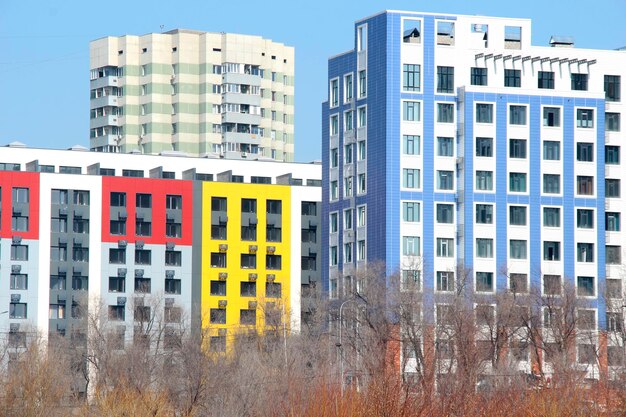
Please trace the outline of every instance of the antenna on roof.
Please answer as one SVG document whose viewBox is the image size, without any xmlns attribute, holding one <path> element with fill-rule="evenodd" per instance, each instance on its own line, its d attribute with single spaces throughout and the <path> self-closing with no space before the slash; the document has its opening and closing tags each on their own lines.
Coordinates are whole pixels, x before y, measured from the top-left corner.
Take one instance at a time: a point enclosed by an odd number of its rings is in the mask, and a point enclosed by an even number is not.
<svg viewBox="0 0 626 417">
<path fill-rule="evenodd" d="M 162 24 L 160 26 L 161 32 L 162 34 L 165 26 Z"/>
</svg>

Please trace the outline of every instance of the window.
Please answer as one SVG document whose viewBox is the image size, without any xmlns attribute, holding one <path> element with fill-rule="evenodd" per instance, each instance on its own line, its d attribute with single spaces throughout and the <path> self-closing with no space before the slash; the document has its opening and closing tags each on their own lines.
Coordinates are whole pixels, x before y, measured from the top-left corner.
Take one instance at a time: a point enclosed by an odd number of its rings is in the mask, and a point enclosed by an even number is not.
<svg viewBox="0 0 626 417">
<path fill-rule="evenodd" d="M 414 236 L 403 236 L 402 240 L 403 242 L 403 256 L 420 256 L 421 253 L 420 248 L 420 237 Z"/>
<path fill-rule="evenodd" d="M 165 228 L 166 237 L 169 237 L 178 238 L 182 237 L 182 227 L 181 223 L 174 222 L 170 220 L 167 220 L 166 223 L 166 230 Z"/>
<path fill-rule="evenodd" d="M 543 223 L 544 227 L 560 227 L 561 222 L 560 217 L 560 208 L 554 207 L 543 207 Z"/>
<path fill-rule="evenodd" d="M 73 201 L 75 205 L 89 205 L 89 192 L 87 191 L 78 191 L 78 190 L 73 192 Z"/>
<path fill-rule="evenodd" d="M 487 86 L 488 81 L 487 75 L 488 76 L 487 68 L 472 67 L 471 70 L 471 85 L 483 86 Z"/>
<path fill-rule="evenodd" d="M 593 229 L 594 225 L 594 211 L 587 209 L 577 209 L 577 228 Z"/>
<path fill-rule="evenodd" d="M 454 273 L 447 271 L 437 271 L 436 276 L 436 281 L 437 291 L 444 291 L 448 292 L 454 290 Z"/>
<path fill-rule="evenodd" d="M 9 318 L 12 319 L 26 319 L 27 317 L 27 304 L 25 303 L 11 302 L 10 305 L 9 314 Z"/>
<path fill-rule="evenodd" d="M 612 246 L 608 245 L 605 247 L 606 259 L 606 263 L 609 264 L 617 265 L 621 264 L 621 246 Z"/>
<path fill-rule="evenodd" d="M 437 250 L 437 257 L 454 257 L 454 239 L 448 238 L 436 238 Z"/>
<path fill-rule="evenodd" d="M 256 199 L 252 199 L 242 198 L 241 201 L 241 209 L 242 213 L 256 213 L 257 211 L 257 201 Z"/>
<path fill-rule="evenodd" d="M 510 173 L 510 179 L 509 188 L 511 192 L 526 192 L 526 181 L 527 173 Z"/>
<path fill-rule="evenodd" d="M 346 209 L 344 212 L 344 217 L 343 215 L 344 221 L 344 229 L 348 230 L 352 229 L 353 223 L 353 209 Z"/>
<path fill-rule="evenodd" d="M 336 266 L 338 263 L 338 253 L 337 246 L 331 246 L 330 251 L 329 261 L 331 266 Z"/>
<path fill-rule="evenodd" d="M 25 204 L 29 202 L 29 189 L 27 188 L 13 188 L 12 193 L 12 198 L 13 204 L 20 203 L 21 203 Z"/>
<path fill-rule="evenodd" d="M 417 270 L 405 270 L 407 269 L 401 271 L 401 281 L 402 289 L 407 290 L 413 290 L 420 291 L 421 283 L 421 271 Z"/>
<path fill-rule="evenodd" d="M 250 225 L 248 226 L 242 226 L 241 229 L 241 240 L 246 241 L 256 241 L 257 239 L 257 226 L 255 225 Z"/>
<path fill-rule="evenodd" d="M 605 225 L 606 231 L 621 231 L 621 224 L 620 220 L 622 215 L 618 212 L 606 212 L 605 215 Z"/>
<path fill-rule="evenodd" d="M 527 259 L 527 240 L 516 240 L 510 239 L 510 259 Z"/>
<path fill-rule="evenodd" d="M 476 140 L 476 157 L 493 157 L 493 138 L 477 137 Z"/>
<path fill-rule="evenodd" d="M 134 287 L 135 293 L 139 293 L 150 294 L 151 292 L 151 279 L 149 278 L 141 278 L 137 277 L 135 278 Z"/>
<path fill-rule="evenodd" d="M 333 168 L 338 167 L 339 156 L 338 149 L 339 148 L 332 148 L 330 154 L 331 167 Z"/>
<path fill-rule="evenodd" d="M 454 67 L 441 66 L 437 66 L 437 93 L 454 93 Z"/>
<path fill-rule="evenodd" d="M 347 131 L 352 131 L 353 129 L 354 124 L 353 111 L 346 111 L 344 114 L 344 130 Z"/>
<path fill-rule="evenodd" d="M 359 107 L 357 110 L 358 115 L 357 120 L 357 127 L 360 128 L 365 127 L 367 123 L 367 111 L 366 107 Z"/>
<path fill-rule="evenodd" d="M 266 225 L 266 241 L 269 242 L 281 242 L 282 240 L 282 229 L 283 228 L 270 225 Z"/>
<path fill-rule="evenodd" d="M 281 285 L 280 283 L 274 283 L 268 282 L 266 283 L 266 287 L 265 296 L 268 298 L 280 298 L 282 294 L 282 290 Z"/>
<path fill-rule="evenodd" d="M 515 293 L 528 293 L 528 281 L 527 274 L 515 273 L 511 273 L 509 277 L 510 285 L 510 290 Z"/>
<path fill-rule="evenodd" d="M 28 254 L 29 250 L 27 245 L 13 244 L 11 246 L 10 260 L 21 261 L 28 261 Z"/>
<path fill-rule="evenodd" d="M 586 91 L 588 90 L 588 74 L 571 73 L 571 89 L 573 90 Z"/>
<path fill-rule="evenodd" d="M 476 257 L 483 258 L 493 258 L 493 239 L 481 238 L 476 238 Z"/>
<path fill-rule="evenodd" d="M 357 207 L 357 226 L 360 227 L 364 227 L 366 223 L 366 207 L 364 206 L 361 206 Z M 418 204 L 417 211 L 417 216 L 418 220 L 416 221 L 419 221 L 419 203 L 415 203 Z"/>
<path fill-rule="evenodd" d="M 226 198 L 222 197 L 212 197 L 211 200 L 211 209 L 213 212 L 220 211 L 227 211 L 227 202 Z"/>
<path fill-rule="evenodd" d="M 210 323 L 215 324 L 226 324 L 226 309 L 220 308 L 213 308 L 211 309 L 210 310 Z"/>
<path fill-rule="evenodd" d="M 521 70 L 509 69 L 505 69 L 504 78 L 504 86 L 507 87 L 521 87 Z"/>
<path fill-rule="evenodd" d="M 357 243 L 357 260 L 365 260 L 366 258 L 366 249 L 365 240 L 359 240 Z"/>
<path fill-rule="evenodd" d="M 436 204 L 436 219 L 438 223 L 453 223 L 454 219 L 454 206 L 451 204 Z"/>
<path fill-rule="evenodd" d="M 353 163 L 353 148 L 354 148 L 353 144 L 349 144 L 344 146 L 344 163 L 349 164 L 349 163 Z"/>
<path fill-rule="evenodd" d="M 56 233 L 67 233 L 67 217 L 65 216 L 60 216 L 62 217 L 55 218 L 55 217 L 51 218 L 51 232 Z"/>
<path fill-rule="evenodd" d="M 605 112 L 605 130 L 609 132 L 619 132 L 620 130 L 620 113 L 611 113 L 607 112 L 606 114 Z"/>
<path fill-rule="evenodd" d="M 116 321 L 124 321 L 125 319 L 125 306 L 121 305 L 123 306 L 109 306 L 108 309 L 108 314 L 109 320 Z"/>
<path fill-rule="evenodd" d="M 352 263 L 353 253 L 353 242 L 349 242 L 344 244 L 344 257 L 343 259 L 344 263 Z"/>
<path fill-rule="evenodd" d="M 331 107 L 335 107 L 338 106 L 339 102 L 339 91 L 338 93 L 339 85 L 339 81 L 338 79 L 334 79 L 329 83 L 331 83 L 330 88 L 330 103 Z"/>
<path fill-rule="evenodd" d="M 409 188 L 416 189 L 420 187 L 420 169 L 411 169 L 403 168 L 403 188 Z"/>
<path fill-rule="evenodd" d="M 527 208 L 524 206 L 509 206 L 509 221 L 510 225 L 514 225 L 525 226 L 527 223 Z"/>
<path fill-rule="evenodd" d="M 139 249 L 135 249 L 135 264 L 140 265 L 150 265 L 151 263 L 151 250 Z"/>
<path fill-rule="evenodd" d="M 619 165 L 620 163 L 620 146 L 607 146 L 609 145 L 605 146 L 605 163 L 608 164 L 615 165 Z"/>
<path fill-rule="evenodd" d="M 543 259 L 546 261 L 560 261 L 560 242 L 549 241 L 545 241 L 543 244 Z"/>
<path fill-rule="evenodd" d="M 182 251 L 166 250 L 165 253 L 165 265 L 168 266 L 181 266 L 182 264 Z"/>
<path fill-rule="evenodd" d="M 365 160 L 366 158 L 366 142 L 363 140 L 362 140 L 358 142 L 357 149 L 357 160 Z"/>
<path fill-rule="evenodd" d="M 420 91 L 420 65 L 416 64 L 403 64 L 403 90 L 408 91 Z"/>
<path fill-rule="evenodd" d="M 266 204 L 267 214 L 281 214 L 282 212 L 282 201 L 280 200 L 267 200 Z"/>
<path fill-rule="evenodd" d="M 72 260 L 76 262 L 88 262 L 89 260 L 89 248 L 85 248 L 78 246 L 73 246 L 72 255 Z"/>
<path fill-rule="evenodd" d="M 493 123 L 493 104 L 476 103 L 476 123 Z"/>
<path fill-rule="evenodd" d="M 560 142 L 554 141 L 543 141 L 543 160 L 553 160 L 557 161 L 560 160 Z"/>
<path fill-rule="evenodd" d="M 560 175 L 554 174 L 543 174 L 543 193 L 550 194 L 560 194 Z"/>
<path fill-rule="evenodd" d="M 367 88 L 367 81 L 366 72 L 365 70 L 361 70 L 360 72 L 359 70 L 359 98 L 362 98 L 366 96 Z"/>
<path fill-rule="evenodd" d="M 543 107 L 543 126 L 552 127 L 560 127 L 561 123 L 560 122 L 560 108 L 550 107 Z"/>
<path fill-rule="evenodd" d="M 75 216 L 73 222 L 73 227 L 72 229 L 74 233 L 79 234 L 85 234 L 89 233 L 89 220 L 87 219 L 83 219 L 79 217 Z"/>
<path fill-rule="evenodd" d="M 577 243 L 577 262 L 585 262 L 589 263 L 594 261 L 594 243 Z"/>
<path fill-rule="evenodd" d="M 338 115 L 334 115 L 332 116 L 331 117 L 331 135 L 337 135 L 339 132 L 339 120 Z"/>
<path fill-rule="evenodd" d="M 620 198 L 621 194 L 621 181 L 618 179 L 611 179 L 607 178 L 606 180 L 605 178 L 605 196 L 608 198 Z"/>
<path fill-rule="evenodd" d="M 68 204 L 68 190 L 65 190 L 53 189 L 51 195 L 51 203 L 53 204 L 57 204 L 64 205 Z"/>
<path fill-rule="evenodd" d="M 51 246 L 50 255 L 51 262 L 52 261 L 59 262 L 63 262 L 67 261 L 67 247 L 64 245 L 61 245 L 57 246 Z"/>
<path fill-rule="evenodd" d="M 210 282 L 210 295 L 219 296 L 226 296 L 227 287 L 226 285 L 226 281 L 218 281 L 214 280 Z"/>
<path fill-rule="evenodd" d="M 591 176 L 577 176 L 577 193 L 580 195 L 593 195 L 593 177 Z"/>
<path fill-rule="evenodd" d="M 336 233 L 338 230 L 338 215 L 336 212 L 330 214 L 330 232 L 332 233 Z"/>
<path fill-rule="evenodd" d="M 613 332 L 617 332 L 621 333 L 623 330 L 623 324 L 622 313 L 611 313 L 607 312 L 607 330 Z M 619 351 L 622 356 L 621 364 L 623 364 L 623 356 L 624 352 L 622 347 L 618 347 Z M 609 365 L 613 365 L 610 362 Z"/>
<path fill-rule="evenodd" d="M 619 102 L 621 98 L 621 77 L 617 75 L 604 75 L 604 88 L 606 101 Z"/>
<path fill-rule="evenodd" d="M 414 202 L 403 202 L 403 221 L 408 222 L 420 222 L 420 203 Z"/>
<path fill-rule="evenodd" d="M 525 106 L 511 105 L 509 108 L 509 123 L 512 125 L 527 125 L 526 119 L 527 121 L 526 113 L 527 107 Z"/>
<path fill-rule="evenodd" d="M 593 143 L 579 142 L 575 145 L 577 145 L 577 160 L 583 162 L 593 162 Z"/>
<path fill-rule="evenodd" d="M 538 74 L 538 88 L 541 89 L 553 89 L 555 88 L 554 83 L 554 72 L 550 71 L 539 71 Z"/>
<path fill-rule="evenodd" d="M 410 101 L 403 101 L 403 121 L 410 121 L 419 122 L 421 119 L 420 102 Z"/>
<path fill-rule="evenodd" d="M 344 76 L 344 101 L 347 102 L 351 102 L 353 97 L 353 76 L 352 74 L 348 74 Z"/>
<path fill-rule="evenodd" d="M 543 275 L 543 290 L 544 294 L 549 295 L 559 295 L 561 292 L 561 275 Z"/>
<path fill-rule="evenodd" d="M 403 135 L 403 153 L 406 155 L 420 155 L 420 136 L 416 135 Z"/>
<path fill-rule="evenodd" d="M 122 220 L 111 220 L 110 223 L 110 234 L 115 235 L 126 235 L 126 220 L 124 219 Z"/>
<path fill-rule="evenodd" d="M 282 266 L 282 259 L 281 255 L 272 255 L 268 254 L 267 256 L 266 254 L 266 268 L 269 270 L 281 270 Z"/>
<path fill-rule="evenodd" d="M 29 220 L 28 216 L 23 216 L 15 215 L 15 213 L 12 217 L 12 230 L 15 231 L 25 232 L 28 231 Z"/>
<path fill-rule="evenodd" d="M 524 139 L 509 139 L 509 158 L 516 158 L 525 159 L 527 154 L 527 141 Z"/>
<path fill-rule="evenodd" d="M 476 189 L 482 191 L 493 191 L 493 171 L 476 171 Z"/>
<path fill-rule="evenodd" d="M 180 195 L 166 195 L 166 209 L 173 210 L 182 210 L 182 196 Z"/>
<path fill-rule="evenodd" d="M 180 279 L 176 279 L 166 278 L 164 282 L 164 290 L 165 294 L 172 294 L 174 295 L 181 294 L 181 284 L 182 284 Z"/>
<path fill-rule="evenodd" d="M 437 103 L 437 122 L 442 123 L 454 123 L 454 105 L 447 103 Z"/>
<path fill-rule="evenodd" d="M 256 310 L 254 309 L 241 309 L 240 312 L 240 324 L 243 325 L 256 325 Z"/>
<path fill-rule="evenodd" d="M 147 222 L 137 219 L 135 223 L 136 232 L 136 236 L 151 236 L 151 227 L 152 223 L 151 222 Z"/>
<path fill-rule="evenodd" d="M 354 177 L 351 176 L 344 179 L 344 197 L 351 197 L 353 194 L 353 181 Z"/>
<path fill-rule="evenodd" d="M 110 203 L 111 207 L 126 207 L 126 193 L 118 192 L 111 192 L 110 197 Z"/>
<path fill-rule="evenodd" d="M 493 205 L 487 204 L 476 204 L 476 223 L 481 224 L 493 224 Z"/>
<path fill-rule="evenodd" d="M 11 274 L 10 275 L 10 289 L 13 290 L 27 290 L 28 288 L 28 275 L 26 274 L 17 273 L 13 273 Z"/>
<path fill-rule="evenodd" d="M 121 292 L 125 292 L 125 277 L 123 276 L 116 276 L 114 277 L 109 277 L 109 292 L 112 292 L 116 293 Z"/>
<path fill-rule="evenodd" d="M 437 188 L 440 190 L 453 190 L 454 186 L 454 171 L 437 171 Z"/>
<path fill-rule="evenodd" d="M 594 281 L 594 277 L 584 276 L 577 276 L 577 292 L 578 296 L 594 296 L 595 294 Z"/>
<path fill-rule="evenodd" d="M 576 122 L 577 122 L 576 126 L 579 128 L 594 128 L 594 110 L 590 109 L 577 109 L 577 114 L 576 112 L 577 117 Z"/>
<path fill-rule="evenodd" d="M 241 282 L 240 285 L 240 295 L 243 297 L 255 297 L 256 295 L 256 282 Z"/>
<path fill-rule="evenodd" d="M 481 292 L 493 292 L 493 272 L 476 272 L 476 291 Z"/>
<path fill-rule="evenodd" d="M 150 194 L 143 194 L 137 193 L 136 196 L 136 207 L 139 208 L 151 208 L 152 204 L 152 195 Z"/>
</svg>

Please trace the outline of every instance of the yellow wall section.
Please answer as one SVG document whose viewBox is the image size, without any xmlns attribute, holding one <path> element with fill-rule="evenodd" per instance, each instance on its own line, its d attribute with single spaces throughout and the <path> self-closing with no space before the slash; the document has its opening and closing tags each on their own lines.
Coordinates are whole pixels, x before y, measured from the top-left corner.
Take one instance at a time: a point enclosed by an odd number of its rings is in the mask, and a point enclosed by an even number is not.
<svg viewBox="0 0 626 417">
<path fill-rule="evenodd" d="M 226 340 L 229 347 L 237 332 L 249 330 L 252 326 L 240 325 L 240 310 L 249 308 L 249 301 L 257 301 L 256 328 L 261 331 L 265 326 L 265 303 L 274 303 L 279 310 L 284 310 L 283 320 L 289 326 L 291 251 L 291 191 L 289 186 L 260 184 L 204 182 L 202 193 L 202 324 L 212 337 L 218 334 L 218 329 L 227 329 Z M 227 201 L 227 240 L 211 240 L 211 208 L 212 197 L 225 197 Z M 282 200 L 282 242 L 266 242 L 266 200 Z M 257 199 L 257 241 L 241 241 L 242 216 L 241 211 L 241 202 L 242 198 Z M 227 300 L 226 315 L 226 324 L 210 324 L 210 309 L 218 307 L 219 300 Z M 210 291 L 211 280 L 219 280 L 219 272 L 225 272 L 229 275 L 226 280 L 226 296 L 211 296 Z M 211 268 L 211 252 L 220 252 L 220 244 L 227 244 L 227 268 Z M 265 298 L 267 274 L 276 274 L 275 282 L 281 284 L 281 298 Z M 249 273 L 257 273 L 256 297 L 241 297 L 240 292 L 241 282 L 249 282 Z M 275 255 L 282 255 L 281 270 L 266 270 L 266 263 L 267 246 L 275 246 Z M 250 254 L 250 245 L 258 245 L 256 269 L 241 269 L 241 254 Z"/>
</svg>

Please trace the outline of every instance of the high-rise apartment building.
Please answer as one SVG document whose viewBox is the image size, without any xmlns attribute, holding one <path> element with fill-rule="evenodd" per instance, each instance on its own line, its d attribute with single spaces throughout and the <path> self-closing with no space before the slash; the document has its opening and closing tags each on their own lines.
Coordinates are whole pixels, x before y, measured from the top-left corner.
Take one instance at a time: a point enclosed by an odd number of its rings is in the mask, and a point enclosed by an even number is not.
<svg viewBox="0 0 626 417">
<path fill-rule="evenodd" d="M 32 149 L 15 143 L 0 152 L 0 307 L 0 330 L 9 336 L 10 348 L 24 348 L 30 335 L 60 335 L 71 339 L 75 346 L 86 346 L 91 318 L 101 318 L 104 327 L 116 335 L 116 347 L 131 343 L 147 331 L 146 323 L 158 322 L 164 327 L 165 343 L 176 343 L 180 329 L 209 329 L 210 350 L 225 351 L 239 332 L 271 327 L 298 331 L 301 321 L 301 295 L 321 280 L 319 221 L 321 198 L 320 165 L 162 156 L 97 153 L 78 147 L 67 150 Z"/>
<path fill-rule="evenodd" d="M 294 48 L 256 36 L 221 33 L 213 33 L 178 29 L 173 31 L 136 36 L 106 37 L 90 42 L 90 146 L 93 151 L 108 152 L 158 154 L 169 151 L 179 151 L 192 156 L 209 156 L 233 159 L 269 159 L 288 162 L 294 161 Z"/>
<path fill-rule="evenodd" d="M 598 329 L 611 328 L 607 315 L 624 313 L 607 312 L 607 298 L 623 298 L 624 277 L 622 263 L 626 241 L 620 215 L 625 214 L 622 179 L 626 180 L 622 154 L 626 135 L 620 121 L 625 112 L 626 51 L 577 49 L 569 37 L 553 37 L 547 46 L 531 46 L 531 21 L 523 19 L 386 11 L 355 22 L 354 49 L 328 59 L 328 99 L 323 106 L 323 219 L 322 227 L 323 281 L 332 300 L 349 291 L 355 272 L 371 261 L 385 261 L 387 275 L 400 274 L 404 283 L 411 281 L 423 294 L 422 319 L 436 323 L 436 307 L 457 290 L 459 265 L 469 273 L 463 291 L 488 298 L 502 291 L 547 294 L 565 282 L 572 284 Z"/>
</svg>

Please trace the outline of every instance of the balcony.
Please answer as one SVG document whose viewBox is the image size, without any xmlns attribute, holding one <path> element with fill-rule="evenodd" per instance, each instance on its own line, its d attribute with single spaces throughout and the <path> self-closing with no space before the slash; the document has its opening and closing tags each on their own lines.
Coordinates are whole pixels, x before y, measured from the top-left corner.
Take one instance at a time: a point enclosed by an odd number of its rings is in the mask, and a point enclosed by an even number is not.
<svg viewBox="0 0 626 417">
<path fill-rule="evenodd" d="M 90 148 L 94 148 L 106 146 L 118 146 L 118 135 L 110 134 L 100 136 L 90 139 Z"/>
<path fill-rule="evenodd" d="M 113 95 L 108 95 L 102 97 L 94 98 L 90 100 L 90 108 L 93 109 L 97 108 L 110 106 L 111 107 L 118 107 L 120 97 Z"/>
<path fill-rule="evenodd" d="M 255 86 L 261 86 L 261 77 L 258 75 L 247 74 L 233 73 L 224 73 L 223 76 L 223 83 L 236 84 L 241 84 Z"/>
<path fill-rule="evenodd" d="M 257 134 L 248 133 L 230 132 L 223 132 L 223 138 L 224 142 L 233 143 L 255 144 L 259 145 L 262 137 Z"/>
<path fill-rule="evenodd" d="M 229 92 L 223 94 L 223 103 L 242 104 L 246 104 L 256 106 L 260 106 L 261 102 L 261 95 L 248 94 L 236 93 Z"/>
<path fill-rule="evenodd" d="M 95 89 L 104 87 L 109 86 L 116 86 L 116 87 L 121 85 L 120 77 L 116 76 L 109 76 L 105 77 L 99 78 L 90 81 L 90 89 Z"/>
<path fill-rule="evenodd" d="M 106 115 L 108 116 L 103 116 L 92 119 L 90 119 L 90 129 L 99 128 L 99 127 L 108 126 L 118 126 L 119 116 L 115 115 Z"/>
<path fill-rule="evenodd" d="M 232 123 L 248 125 L 259 125 L 261 121 L 261 116 L 253 114 L 245 113 L 228 112 L 226 113 L 222 113 L 222 123 Z"/>
</svg>

